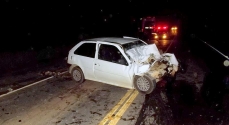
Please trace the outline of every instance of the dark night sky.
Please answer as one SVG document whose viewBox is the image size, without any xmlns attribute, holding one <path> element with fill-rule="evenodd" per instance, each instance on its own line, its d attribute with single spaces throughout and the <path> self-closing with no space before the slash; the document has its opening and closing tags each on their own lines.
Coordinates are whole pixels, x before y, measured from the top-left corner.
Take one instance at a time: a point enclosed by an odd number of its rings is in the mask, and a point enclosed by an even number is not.
<svg viewBox="0 0 229 125">
<path fill-rule="evenodd" d="M 186 33 L 195 33 L 199 34 L 204 38 L 208 38 L 215 35 L 208 35 L 209 33 L 218 35 L 217 31 L 225 31 L 221 34 L 227 34 L 225 29 L 228 28 L 226 17 L 227 13 L 226 8 L 222 7 L 225 3 L 220 3 L 217 1 L 198 1 L 158 0 L 160 1 L 152 0 L 116 0 L 104 1 L 98 0 L 93 2 L 88 0 L 78 1 L 69 0 L 59 1 L 50 1 L 48 2 L 28 0 L 15 1 L 11 0 L 5 0 L 0 2 L 1 12 L 1 30 L 3 31 L 1 39 L 1 43 L 8 43 L 0 48 L 2 50 L 8 50 L 12 44 L 15 44 L 23 49 L 25 49 L 31 46 L 40 46 L 65 44 L 76 41 L 78 38 L 80 33 L 85 33 L 96 36 L 116 35 L 118 34 L 122 35 L 129 31 L 126 29 L 133 30 L 137 30 L 137 22 L 140 17 L 151 15 L 175 15 L 177 19 L 181 20 L 184 28 L 182 31 Z M 202 31 L 206 32 L 204 35 Z"/>
</svg>

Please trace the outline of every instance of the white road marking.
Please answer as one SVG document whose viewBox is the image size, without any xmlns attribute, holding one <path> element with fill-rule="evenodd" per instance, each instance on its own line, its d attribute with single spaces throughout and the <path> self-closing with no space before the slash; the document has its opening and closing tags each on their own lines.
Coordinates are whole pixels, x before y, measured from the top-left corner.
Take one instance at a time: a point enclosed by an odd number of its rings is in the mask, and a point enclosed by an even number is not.
<svg viewBox="0 0 229 125">
<path fill-rule="evenodd" d="M 11 94 L 13 93 L 24 89 L 35 85 L 39 83 L 43 82 L 49 79 L 54 78 L 54 76 L 50 76 L 50 77 L 40 80 L 31 84 L 25 86 L 18 89 L 13 90 L 7 93 L 0 95 L 0 98 Z M 60 75 L 68 72 L 69 71 L 63 71 L 65 72 L 61 72 Z"/>
</svg>

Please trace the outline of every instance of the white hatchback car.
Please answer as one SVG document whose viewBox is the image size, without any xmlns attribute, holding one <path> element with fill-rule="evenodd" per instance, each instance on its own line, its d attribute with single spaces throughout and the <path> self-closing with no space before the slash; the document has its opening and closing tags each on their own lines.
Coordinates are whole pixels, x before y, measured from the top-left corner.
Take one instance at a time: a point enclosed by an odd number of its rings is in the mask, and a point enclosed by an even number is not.
<svg viewBox="0 0 229 125">
<path fill-rule="evenodd" d="M 77 82 L 82 83 L 86 79 L 100 82 L 121 87 L 132 89 L 137 89 L 140 93 L 148 94 L 152 92 L 155 88 L 157 83 L 161 80 L 168 75 L 174 77 L 178 69 L 178 62 L 174 54 L 168 53 L 160 54 L 155 44 L 149 44 L 137 38 L 127 37 L 108 37 L 104 38 L 97 38 L 85 40 L 81 41 L 70 50 L 69 53 L 67 62 L 71 65 L 69 69 L 69 73 L 71 74 L 73 79 Z"/>
</svg>

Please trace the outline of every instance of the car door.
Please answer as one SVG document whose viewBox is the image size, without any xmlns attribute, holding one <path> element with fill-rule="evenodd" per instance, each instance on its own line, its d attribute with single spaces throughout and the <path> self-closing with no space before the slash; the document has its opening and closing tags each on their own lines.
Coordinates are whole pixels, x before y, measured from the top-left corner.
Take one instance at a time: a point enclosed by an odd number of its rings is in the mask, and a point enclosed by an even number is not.
<svg viewBox="0 0 229 125">
<path fill-rule="evenodd" d="M 95 59 L 94 70 L 95 76 L 97 80 L 98 81 L 118 86 L 127 88 L 131 88 L 133 87 L 131 78 L 129 74 L 130 67 L 129 66 L 125 58 L 118 48 L 117 47 L 113 45 L 103 44 L 98 44 L 98 51 L 96 61 Z"/>
<path fill-rule="evenodd" d="M 73 60 L 82 70 L 86 79 L 95 80 L 95 77 L 93 72 L 95 57 L 96 47 L 96 43 L 88 42 L 84 42 L 84 43 L 80 45 L 77 49 L 75 49 L 74 53 Z"/>
</svg>

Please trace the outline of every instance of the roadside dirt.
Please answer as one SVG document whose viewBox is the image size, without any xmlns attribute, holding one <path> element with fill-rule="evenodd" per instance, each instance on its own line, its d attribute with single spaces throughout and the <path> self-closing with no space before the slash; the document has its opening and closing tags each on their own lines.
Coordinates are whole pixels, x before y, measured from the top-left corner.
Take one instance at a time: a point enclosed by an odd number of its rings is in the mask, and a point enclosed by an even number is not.
<svg viewBox="0 0 229 125">
<path fill-rule="evenodd" d="M 23 69 L 14 70 L 14 71 L 5 74 L 0 77 L 0 95 L 5 94 L 12 91 L 30 84 L 36 81 L 52 76 L 56 76 L 61 72 L 68 70 L 68 65 L 65 59 L 59 59 L 57 60 L 53 60 L 48 63 L 40 63 L 35 67 L 27 67 Z"/>
</svg>

